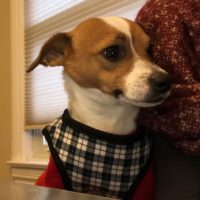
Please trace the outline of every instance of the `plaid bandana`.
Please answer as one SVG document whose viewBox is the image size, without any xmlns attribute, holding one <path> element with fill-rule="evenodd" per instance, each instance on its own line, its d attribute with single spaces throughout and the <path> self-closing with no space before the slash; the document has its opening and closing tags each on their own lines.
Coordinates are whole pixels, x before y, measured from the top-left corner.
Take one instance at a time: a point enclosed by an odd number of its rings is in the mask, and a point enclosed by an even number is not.
<svg viewBox="0 0 200 200">
<path fill-rule="evenodd" d="M 92 193 L 101 194 L 99 195 L 115 198 L 122 198 L 129 192 L 134 189 L 142 171 L 144 172 L 150 156 L 151 145 L 151 141 L 147 135 L 143 133 L 138 135 L 134 134 L 124 136 L 114 135 L 97 130 L 82 124 L 70 118 L 67 109 L 63 115 L 42 131 L 47 140 L 52 154 L 61 172 L 61 177 L 65 176 L 64 182 L 68 185 L 68 189 L 79 192 Z"/>
</svg>

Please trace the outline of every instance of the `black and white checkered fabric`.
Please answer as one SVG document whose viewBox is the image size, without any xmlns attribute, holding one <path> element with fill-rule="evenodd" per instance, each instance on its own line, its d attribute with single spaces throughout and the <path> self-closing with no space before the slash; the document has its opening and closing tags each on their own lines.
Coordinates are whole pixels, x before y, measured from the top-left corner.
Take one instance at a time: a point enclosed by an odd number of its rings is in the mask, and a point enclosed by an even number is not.
<svg viewBox="0 0 200 200">
<path fill-rule="evenodd" d="M 66 110 L 62 117 L 54 121 L 51 125 L 47 127 L 52 141 L 52 144 L 61 160 L 71 182 L 72 190 L 79 192 L 93 192 L 102 193 L 100 195 L 117 198 L 122 198 L 124 194 L 128 192 L 137 177 L 149 158 L 151 146 L 149 138 L 145 135 L 139 138 L 131 136 L 116 136 L 93 129 L 85 125 L 85 130 L 78 125 L 80 123 L 68 118 L 70 118 Z M 96 133 L 90 133 L 92 129 Z M 80 124 L 83 128 L 84 125 Z"/>
</svg>

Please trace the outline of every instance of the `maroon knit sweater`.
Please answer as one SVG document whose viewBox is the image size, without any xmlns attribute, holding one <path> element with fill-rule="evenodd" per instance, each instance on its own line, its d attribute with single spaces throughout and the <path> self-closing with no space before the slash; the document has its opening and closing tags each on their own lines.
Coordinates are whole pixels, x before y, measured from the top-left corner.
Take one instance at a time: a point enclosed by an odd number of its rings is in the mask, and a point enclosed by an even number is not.
<svg viewBox="0 0 200 200">
<path fill-rule="evenodd" d="M 152 39 L 152 55 L 155 62 L 171 74 L 173 81 L 173 89 L 170 97 L 160 106 L 151 109 L 143 110 L 141 114 L 142 123 L 157 133 L 166 136 L 177 147 L 185 152 L 196 155 L 200 155 L 200 0 L 149 0 L 146 4 L 140 11 L 137 17 L 136 21 L 140 23 L 144 29 Z"/>
</svg>

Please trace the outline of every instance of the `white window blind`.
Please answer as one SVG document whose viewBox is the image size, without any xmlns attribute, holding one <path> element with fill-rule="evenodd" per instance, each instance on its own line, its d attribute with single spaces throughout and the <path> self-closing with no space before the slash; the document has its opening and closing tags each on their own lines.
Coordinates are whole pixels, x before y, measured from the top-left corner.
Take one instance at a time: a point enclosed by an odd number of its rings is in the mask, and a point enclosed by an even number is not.
<svg viewBox="0 0 200 200">
<path fill-rule="evenodd" d="M 44 124 L 51 121 L 60 115 L 67 106 L 67 96 L 64 90 L 62 74 L 62 67 L 44 67 L 40 65 L 30 73 L 26 75 L 25 84 L 26 82 L 25 93 L 26 125 L 37 125 Z M 33 60 L 37 57 L 42 44 L 51 36 L 57 32 L 66 31 L 69 27 L 64 27 L 60 25 L 64 21 L 60 20 L 60 15 L 64 13 L 68 9 L 82 2 L 81 0 L 25 0 L 25 62 L 27 68 Z"/>
<path fill-rule="evenodd" d="M 75 6 L 76 5 L 82 1 L 80 0 L 25 0 L 26 19 L 26 27 L 29 27 L 39 23 L 64 11 L 71 7 Z"/>
<path fill-rule="evenodd" d="M 115 16 L 121 16 L 129 18 L 133 20 L 138 10 L 139 10 L 146 0 L 122 0 L 118 1 L 114 0 L 109 0 L 105 1 L 101 0 L 24 0 L 25 6 L 25 61 L 26 69 L 37 56 L 42 45 L 50 37 L 55 33 L 67 31 L 85 19 L 89 17 L 106 15 Z M 62 67 L 44 67 L 40 65 L 25 76 L 25 109 L 26 127 L 31 128 L 35 125 L 42 125 L 50 122 L 62 114 L 63 110 L 67 107 L 67 95 L 64 89 L 62 74 Z"/>
</svg>

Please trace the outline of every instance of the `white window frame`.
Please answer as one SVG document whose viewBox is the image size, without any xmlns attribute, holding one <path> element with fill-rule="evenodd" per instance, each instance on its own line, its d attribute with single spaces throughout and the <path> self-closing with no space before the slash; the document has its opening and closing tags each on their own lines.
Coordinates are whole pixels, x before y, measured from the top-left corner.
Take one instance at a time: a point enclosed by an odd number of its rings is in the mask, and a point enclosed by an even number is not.
<svg viewBox="0 0 200 200">
<path fill-rule="evenodd" d="M 32 154 L 32 137 L 26 133 L 25 128 L 25 119 L 24 115 L 25 111 L 24 106 L 25 105 L 24 98 L 25 89 L 24 84 L 25 83 L 24 76 L 25 55 L 24 42 L 24 0 L 10 0 L 11 38 L 11 93 L 12 97 L 11 102 L 12 117 L 11 140 L 11 160 L 7 162 L 11 167 L 11 174 L 13 178 L 16 182 L 22 182 L 32 184 L 47 166 L 47 161 L 29 161 L 29 155 Z M 78 23 L 85 18 L 91 16 L 95 16 L 106 15 L 107 13 L 111 13 L 115 16 L 115 11 L 119 10 L 125 11 L 129 8 L 135 6 L 141 7 L 144 4 L 145 0 L 119 0 L 121 1 L 111 0 L 106 1 L 100 0 L 87 0 L 77 8 L 79 14 L 76 16 L 72 13 L 77 10 L 69 10 L 69 15 L 67 19 L 71 27 Z"/>
</svg>

